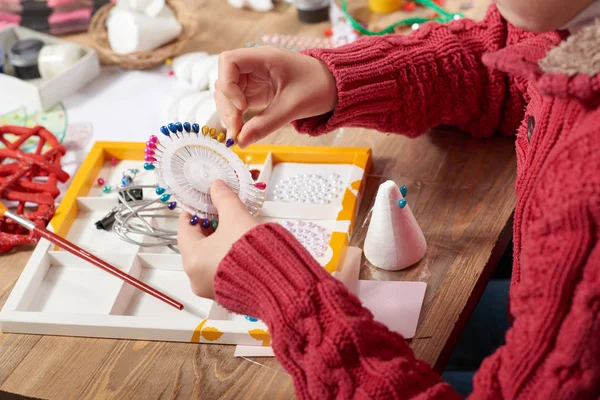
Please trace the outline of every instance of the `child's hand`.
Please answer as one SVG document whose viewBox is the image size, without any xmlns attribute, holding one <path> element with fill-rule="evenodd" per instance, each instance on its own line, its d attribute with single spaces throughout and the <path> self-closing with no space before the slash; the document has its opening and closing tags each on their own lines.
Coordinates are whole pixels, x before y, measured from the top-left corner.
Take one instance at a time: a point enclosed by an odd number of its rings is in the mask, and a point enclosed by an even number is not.
<svg viewBox="0 0 600 400">
<path fill-rule="evenodd" d="M 214 182 L 211 188 L 212 201 L 219 211 L 219 225 L 217 229 L 212 235 L 208 236 L 197 226 L 193 226 L 189 222 L 191 216 L 187 213 L 183 212 L 180 217 L 178 227 L 178 242 L 184 269 L 190 280 L 192 290 L 196 295 L 207 298 L 214 298 L 213 287 L 213 280 L 219 263 L 226 255 L 233 244 L 247 232 L 259 224 L 257 220 L 249 214 L 247 209 L 236 194 L 223 182 L 218 180 Z"/>
<path fill-rule="evenodd" d="M 333 75 L 324 63 L 312 57 L 289 51 L 268 47 L 235 50 L 222 53 L 219 58 L 218 69 L 219 76 L 215 86 L 215 98 L 219 114 L 228 129 L 227 138 L 237 139 L 239 146 L 244 147 L 268 135 L 293 120 L 321 115 L 333 110 L 337 100 L 337 89 Z M 249 108 L 264 110 L 243 125 L 242 114 Z"/>
</svg>

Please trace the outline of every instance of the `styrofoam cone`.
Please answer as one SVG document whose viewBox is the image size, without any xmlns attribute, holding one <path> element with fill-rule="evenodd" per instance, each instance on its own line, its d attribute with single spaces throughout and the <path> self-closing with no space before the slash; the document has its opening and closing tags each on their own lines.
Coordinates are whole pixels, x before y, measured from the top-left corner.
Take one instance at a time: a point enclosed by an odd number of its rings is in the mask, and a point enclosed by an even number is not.
<svg viewBox="0 0 600 400">
<path fill-rule="evenodd" d="M 195 122 L 202 126 L 206 125 L 207 126 L 216 127 L 220 125 L 220 121 L 217 112 L 216 105 L 213 98 L 201 103 L 196 112 Z"/>
<path fill-rule="evenodd" d="M 148 51 L 153 50 L 175 39 L 181 34 L 182 28 L 177 20 L 170 18 L 156 18 L 132 11 L 122 10 L 113 14 L 107 24 L 109 42 L 112 50 L 119 54 L 126 54 L 138 51 Z"/>
<path fill-rule="evenodd" d="M 208 57 L 208 53 L 204 52 L 194 52 L 192 53 L 188 53 L 175 57 L 172 64 L 173 71 L 176 78 L 189 84 L 191 83 L 192 71 L 193 66 L 195 62 L 202 60 Z"/>
<path fill-rule="evenodd" d="M 217 65 L 218 61 L 218 55 L 211 55 L 203 59 L 198 60 L 194 62 L 191 68 L 191 84 L 193 89 L 198 90 L 207 90 L 209 87 L 209 73 L 211 69 Z"/>
<path fill-rule="evenodd" d="M 229 5 L 235 8 L 241 8 L 245 6 L 246 2 L 246 0 L 227 0 Z"/>
<path fill-rule="evenodd" d="M 185 96 L 179 101 L 178 112 L 178 121 L 196 121 L 196 112 L 203 103 L 208 100 L 212 99 L 212 93 L 208 91 L 201 92 L 195 93 Z"/>
<path fill-rule="evenodd" d="M 210 71 L 208 76 L 209 84 L 209 90 L 212 92 L 216 91 L 215 90 L 215 86 L 216 82 L 218 79 L 218 65 L 215 65 Z"/>
<path fill-rule="evenodd" d="M 388 270 L 400 270 L 413 265 L 424 257 L 426 250 L 426 242 L 422 231 L 408 205 L 403 208 L 399 208 L 398 201 L 403 198 L 397 185 L 392 181 L 386 181 L 379 188 L 372 211 L 371 218 L 363 249 L 366 259 L 376 267 Z"/>
<path fill-rule="evenodd" d="M 182 99 L 190 95 L 195 93 L 192 89 L 188 88 L 182 88 L 184 89 L 175 90 L 171 92 L 162 98 L 161 104 L 166 121 L 174 121 L 178 120 L 179 110 L 179 104 Z"/>
</svg>

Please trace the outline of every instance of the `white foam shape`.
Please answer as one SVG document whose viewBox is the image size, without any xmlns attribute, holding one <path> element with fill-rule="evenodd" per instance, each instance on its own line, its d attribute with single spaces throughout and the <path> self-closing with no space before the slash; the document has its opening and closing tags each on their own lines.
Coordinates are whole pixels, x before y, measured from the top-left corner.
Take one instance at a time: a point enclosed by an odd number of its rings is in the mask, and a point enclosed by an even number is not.
<svg viewBox="0 0 600 400">
<path fill-rule="evenodd" d="M 197 123 L 201 126 L 211 126 L 215 127 L 219 120 L 217 112 L 217 108 L 213 98 L 209 100 L 207 100 L 200 105 L 196 112 L 195 121 Z"/>
<path fill-rule="evenodd" d="M 193 52 L 181 55 L 174 58 L 172 63 L 172 67 L 175 77 L 179 80 L 187 82 L 189 84 L 192 78 L 192 69 L 194 64 L 199 61 L 207 58 L 208 54 L 205 52 Z"/>
<path fill-rule="evenodd" d="M 168 121 L 174 121 L 178 120 L 179 108 L 179 104 L 181 100 L 185 97 L 194 93 L 192 89 L 188 88 L 184 88 L 179 90 L 176 90 L 164 96 L 161 102 L 164 113 L 165 119 Z"/>
<path fill-rule="evenodd" d="M 244 0 L 227 0 L 229 5 L 235 8 L 243 8 L 245 5 L 246 1 Z"/>
<path fill-rule="evenodd" d="M 153 17 L 160 15 L 165 7 L 165 0 L 130 0 L 134 7 L 134 9 L 147 15 Z"/>
<path fill-rule="evenodd" d="M 194 93 L 187 95 L 180 99 L 178 106 L 178 118 L 175 120 L 182 121 L 194 121 L 195 123 L 196 112 L 201 105 L 206 101 L 212 99 L 213 95 L 210 91 L 201 91 L 203 92 Z"/>
<path fill-rule="evenodd" d="M 191 84 L 193 89 L 199 91 L 207 90 L 209 87 L 209 73 L 212 68 L 217 65 L 218 61 L 218 55 L 210 55 L 200 60 L 196 60 L 191 67 Z"/>
<path fill-rule="evenodd" d="M 165 7 L 161 13 L 161 17 L 152 17 L 134 11 L 122 10 L 113 13 L 107 23 L 108 37 L 112 50 L 119 54 L 127 54 L 138 51 L 150 51 L 160 47 L 165 44 L 170 42 L 176 38 L 181 34 L 182 28 L 169 9 Z"/>
<path fill-rule="evenodd" d="M 209 84 L 209 90 L 212 92 L 216 91 L 215 90 L 215 86 L 216 82 L 218 79 L 218 65 L 215 65 L 210 71 L 208 76 Z"/>
<path fill-rule="evenodd" d="M 376 267 L 388 270 L 400 270 L 413 265 L 424 257 L 426 250 L 426 242 L 422 231 L 408 205 L 403 208 L 399 208 L 398 201 L 403 198 L 397 185 L 391 180 L 383 183 L 378 191 L 373 208 L 370 222 L 364 245 L 364 254 L 368 261 Z"/>
<path fill-rule="evenodd" d="M 248 4 L 250 8 L 251 8 L 255 11 L 262 12 L 267 12 L 273 9 L 274 6 L 272 0 L 248 0 Z"/>
</svg>

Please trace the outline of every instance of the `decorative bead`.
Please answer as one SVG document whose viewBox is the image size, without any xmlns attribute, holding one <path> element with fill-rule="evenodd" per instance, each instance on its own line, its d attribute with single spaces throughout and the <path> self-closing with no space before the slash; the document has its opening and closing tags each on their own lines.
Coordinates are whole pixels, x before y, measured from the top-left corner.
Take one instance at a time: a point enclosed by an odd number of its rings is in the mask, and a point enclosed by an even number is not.
<svg viewBox="0 0 600 400">
<path fill-rule="evenodd" d="M 148 162 L 156 162 L 157 160 L 153 157 L 149 155 L 145 155 L 144 160 Z"/>
<path fill-rule="evenodd" d="M 167 206 L 169 210 L 174 210 L 176 208 L 177 204 L 176 202 L 169 202 Z"/>
<path fill-rule="evenodd" d="M 403 197 L 406 197 L 407 193 L 407 187 L 405 186 L 401 186 L 399 189 L 401 194 L 402 194 Z"/>
<path fill-rule="evenodd" d="M 164 194 L 166 190 L 164 189 L 166 188 L 159 187 L 155 189 L 155 193 L 160 196 L 160 195 Z"/>
<path fill-rule="evenodd" d="M 262 182 L 257 182 L 254 185 L 257 189 L 261 190 L 265 190 L 266 188 L 266 183 Z"/>
<path fill-rule="evenodd" d="M 192 129 L 194 132 L 194 133 L 198 134 L 200 130 L 200 128 L 198 124 L 197 123 L 193 123 L 195 124 L 192 124 Z"/>
<path fill-rule="evenodd" d="M 111 191 L 111 187 L 109 186 L 104 186 L 103 189 L 102 189 L 104 193 L 110 193 Z"/>
<path fill-rule="evenodd" d="M 154 150 L 150 148 L 146 148 L 144 151 L 145 154 L 147 155 L 151 155 L 151 156 L 155 155 L 155 151 Z"/>
<path fill-rule="evenodd" d="M 151 141 L 147 141 L 146 144 L 146 148 L 152 149 L 156 149 L 156 145 L 155 143 Z"/>
<path fill-rule="evenodd" d="M 105 184 L 105 180 L 103 178 L 99 178 L 98 177 L 97 182 L 99 186 L 103 186 Z"/>
<path fill-rule="evenodd" d="M 175 124 L 174 123 L 170 123 L 167 125 L 169 130 L 173 133 L 177 133 L 177 128 Z"/>
<path fill-rule="evenodd" d="M 398 202 L 398 206 L 401 208 L 405 208 L 406 204 L 407 204 L 405 199 L 400 199 Z"/>
<path fill-rule="evenodd" d="M 133 179 L 132 177 L 128 175 L 124 175 L 122 178 L 121 182 L 123 186 L 128 186 L 132 185 L 133 181 Z"/>
<path fill-rule="evenodd" d="M 249 316 L 245 316 L 245 319 L 251 322 L 256 322 L 259 320 L 257 319 Z"/>
<path fill-rule="evenodd" d="M 210 228 L 211 224 L 211 222 L 206 218 L 202 220 L 202 228 L 206 229 Z"/>
<path fill-rule="evenodd" d="M 210 128 L 209 133 L 210 137 L 212 138 L 216 138 L 217 136 L 217 132 L 216 128 Z"/>
<path fill-rule="evenodd" d="M 210 130 L 208 126 L 203 126 L 202 129 L 202 133 L 205 137 L 209 132 Z"/>
<path fill-rule="evenodd" d="M 213 218 L 212 222 L 211 223 L 212 229 L 215 230 L 217 229 L 218 225 L 218 224 L 217 220 Z"/>
<path fill-rule="evenodd" d="M 176 121 L 175 126 L 178 132 L 183 132 L 183 126 L 181 122 L 177 122 Z"/>
<path fill-rule="evenodd" d="M 118 159 L 117 158 L 113 156 L 110 161 L 110 162 L 112 166 L 116 166 L 118 162 Z"/>
<path fill-rule="evenodd" d="M 159 140 L 157 136 L 153 135 L 152 134 L 149 138 L 149 141 L 153 143 L 159 143 Z"/>
<path fill-rule="evenodd" d="M 226 136 L 225 133 L 221 132 L 219 132 L 216 139 L 218 140 L 216 141 L 222 142 L 224 141 Z"/>
<path fill-rule="evenodd" d="M 191 131 L 191 126 L 189 122 L 184 122 L 183 124 L 183 128 L 186 132 L 190 133 Z"/>
<path fill-rule="evenodd" d="M 149 163 L 145 163 L 144 165 L 144 169 L 150 171 L 155 169 L 155 166 L 153 164 Z"/>
<path fill-rule="evenodd" d="M 195 215 L 190 218 L 190 224 L 193 225 L 197 225 L 199 222 L 199 218 Z"/>
<path fill-rule="evenodd" d="M 260 170 L 256 169 L 249 170 L 253 180 L 256 181 L 260 175 Z"/>
<path fill-rule="evenodd" d="M 226 147 L 232 147 L 234 144 L 235 143 L 233 139 L 229 138 L 230 139 L 227 139 L 226 143 Z"/>
<path fill-rule="evenodd" d="M 170 199 L 171 195 L 169 194 L 163 194 L 160 198 L 161 202 L 166 202 Z"/>
<path fill-rule="evenodd" d="M 160 132 L 164 134 L 165 136 L 169 136 L 170 138 L 170 133 L 168 128 L 166 127 L 168 126 L 163 126 L 160 128 Z"/>
</svg>

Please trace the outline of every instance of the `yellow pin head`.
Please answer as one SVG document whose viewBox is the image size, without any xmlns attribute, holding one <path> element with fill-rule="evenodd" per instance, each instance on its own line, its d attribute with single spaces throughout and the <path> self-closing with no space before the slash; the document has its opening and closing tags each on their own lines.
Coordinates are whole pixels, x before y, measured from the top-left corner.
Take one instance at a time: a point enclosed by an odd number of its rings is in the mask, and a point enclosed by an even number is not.
<svg viewBox="0 0 600 400">
<path fill-rule="evenodd" d="M 206 136 L 209 132 L 209 128 L 208 126 L 203 126 L 202 129 L 203 136 L 204 135 Z"/>
</svg>

